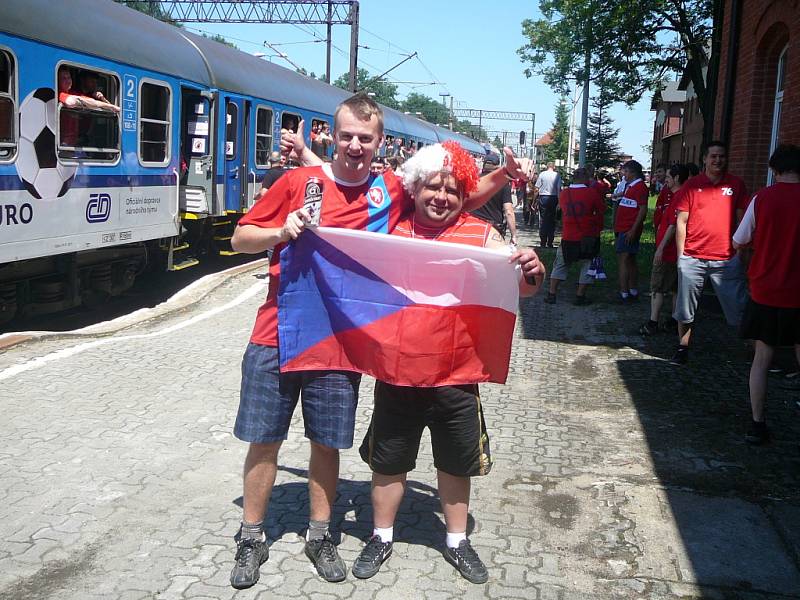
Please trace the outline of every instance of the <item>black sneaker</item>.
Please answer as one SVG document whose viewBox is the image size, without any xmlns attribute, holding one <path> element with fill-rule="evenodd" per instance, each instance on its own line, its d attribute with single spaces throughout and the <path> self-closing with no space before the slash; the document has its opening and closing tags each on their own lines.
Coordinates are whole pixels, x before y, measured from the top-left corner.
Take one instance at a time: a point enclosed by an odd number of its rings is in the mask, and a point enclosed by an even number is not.
<svg viewBox="0 0 800 600">
<path fill-rule="evenodd" d="M 556 302 L 556 295 L 551 293 L 547 293 L 547 295 L 544 300 L 545 303 L 550 304 L 555 304 Z"/>
<path fill-rule="evenodd" d="M 457 548 L 446 547 L 444 553 L 445 559 L 454 566 L 463 577 L 472 583 L 478 584 L 485 583 L 488 579 L 488 573 L 485 566 L 476 552 L 472 547 L 469 540 L 465 539 L 460 542 Z"/>
<path fill-rule="evenodd" d="M 628 301 L 634 303 L 639 301 L 639 294 L 638 293 L 636 294 L 629 294 L 628 299 L 630 300 Z"/>
<path fill-rule="evenodd" d="M 262 541 L 250 539 L 241 540 L 241 531 L 234 538 L 237 544 L 237 549 L 235 557 L 236 564 L 231 572 L 230 579 L 231 586 L 236 589 L 246 589 L 258 582 L 260 575 L 260 566 L 267 561 L 269 554 L 269 548 L 266 541 Z"/>
<path fill-rule="evenodd" d="M 639 333 L 644 336 L 651 336 L 657 334 L 659 331 L 658 324 L 649 320 L 639 328 Z"/>
<path fill-rule="evenodd" d="M 336 547 L 328 534 L 323 538 L 318 540 L 311 540 L 306 542 L 305 547 L 305 552 L 315 567 L 319 575 L 328 582 L 339 582 L 345 580 L 346 576 L 346 568 L 344 563 L 339 555 Z"/>
<path fill-rule="evenodd" d="M 669 362 L 674 365 L 683 366 L 687 364 L 688 360 L 688 348 L 681 346 L 679 346 L 677 350 L 670 360 Z"/>
<path fill-rule="evenodd" d="M 752 420 L 745 435 L 746 442 L 753 445 L 761 445 L 769 440 L 769 432 L 765 421 L 757 422 Z"/>
<path fill-rule="evenodd" d="M 617 300 L 619 304 L 624 305 L 628 304 L 631 301 L 629 300 L 630 296 L 624 296 L 620 294 L 619 296 L 618 294 L 618 300 Z"/>
<path fill-rule="evenodd" d="M 573 303 L 576 306 L 587 306 L 591 304 L 592 300 L 584 295 L 585 296 L 576 296 L 576 297 Z"/>
<path fill-rule="evenodd" d="M 383 542 L 379 535 L 373 535 L 368 541 L 355 561 L 352 568 L 352 572 L 355 577 L 362 579 L 366 579 L 376 575 L 381 566 L 390 556 L 392 552 L 392 542 Z"/>
</svg>

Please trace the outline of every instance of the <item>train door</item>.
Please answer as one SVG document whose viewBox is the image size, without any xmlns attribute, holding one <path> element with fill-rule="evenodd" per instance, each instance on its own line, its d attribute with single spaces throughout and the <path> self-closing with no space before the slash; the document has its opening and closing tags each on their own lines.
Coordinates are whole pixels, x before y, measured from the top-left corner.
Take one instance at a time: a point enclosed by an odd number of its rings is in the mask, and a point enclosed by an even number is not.
<svg viewBox="0 0 800 600">
<path fill-rule="evenodd" d="M 180 206 L 183 213 L 210 213 L 213 202 L 213 162 L 212 158 L 213 102 L 210 94 L 190 89 L 182 88 L 181 136 L 181 185 Z"/>
<path fill-rule="evenodd" d="M 225 208 L 230 211 L 240 211 L 246 204 L 243 200 L 248 188 L 246 171 L 247 161 L 247 147 L 245 123 L 248 111 L 249 103 L 240 98 L 226 96 L 225 105 L 226 132 L 224 149 L 225 165 L 224 186 Z"/>
</svg>

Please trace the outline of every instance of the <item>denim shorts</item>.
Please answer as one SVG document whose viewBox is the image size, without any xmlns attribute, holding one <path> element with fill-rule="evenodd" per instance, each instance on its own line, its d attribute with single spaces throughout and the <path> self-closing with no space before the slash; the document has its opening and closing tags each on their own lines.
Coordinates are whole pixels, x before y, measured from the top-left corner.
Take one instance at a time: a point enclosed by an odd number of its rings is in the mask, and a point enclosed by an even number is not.
<svg viewBox="0 0 800 600">
<path fill-rule="evenodd" d="M 268 443 L 286 440 L 293 413 L 300 396 L 306 437 L 314 442 L 327 447 L 341 449 L 350 448 L 353 444 L 355 418 L 361 374 L 344 371 L 311 371 L 280 373 L 278 348 L 251 343 L 247 347 L 242 363 L 242 375 L 239 407 L 233 434 L 243 441 L 254 443 Z"/>
<path fill-rule="evenodd" d="M 638 239 L 632 243 L 627 243 L 625 238 L 626 232 L 617 232 L 616 235 L 616 241 L 615 248 L 617 254 L 625 253 L 630 254 L 638 254 L 640 244 Z"/>
</svg>

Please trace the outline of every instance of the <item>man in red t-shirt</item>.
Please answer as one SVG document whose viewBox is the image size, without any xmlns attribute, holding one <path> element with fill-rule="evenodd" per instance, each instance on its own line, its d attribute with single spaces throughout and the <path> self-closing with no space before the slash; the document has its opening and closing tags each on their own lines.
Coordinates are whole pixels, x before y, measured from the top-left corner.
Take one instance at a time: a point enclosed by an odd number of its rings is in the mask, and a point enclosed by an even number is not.
<svg viewBox="0 0 800 600">
<path fill-rule="evenodd" d="M 269 557 L 262 524 L 276 475 L 278 450 L 286 437 L 294 408 L 301 393 L 306 436 L 310 439 L 309 486 L 310 519 L 305 550 L 320 575 L 328 581 L 342 581 L 347 572 L 328 531 L 338 477 L 339 449 L 352 447 L 360 374 L 337 371 L 280 373 L 277 337 L 277 299 L 279 286 L 281 249 L 313 222 L 322 225 L 389 233 L 413 203 L 403 190 L 402 181 L 391 171 L 378 178 L 370 178 L 370 163 L 383 141 L 383 114 L 379 106 L 365 94 L 358 94 L 341 103 L 333 116 L 337 159 L 326 165 L 302 141 L 302 121 L 296 131 L 282 134 L 303 162 L 314 166 L 292 170 L 283 175 L 239 222 L 231 243 L 236 251 L 259 254 L 274 247 L 269 269 L 269 290 L 265 304 L 259 309 L 251 339 L 243 359 L 240 404 L 233 434 L 250 444 L 244 467 L 243 522 L 237 538 L 236 563 L 230 577 L 233 588 L 251 587 L 258 579 L 260 565 Z M 482 179 L 470 200 L 475 208 L 510 179 L 526 175 L 533 167 L 525 158 L 518 163 L 509 152 L 507 166 Z"/>
<path fill-rule="evenodd" d="M 794 346 L 796 358 L 800 365 L 800 270 L 796 264 L 800 253 L 800 145 L 780 145 L 770 158 L 769 165 L 775 174 L 775 184 L 759 191 L 753 198 L 733 238 L 733 245 L 738 248 L 752 244 L 753 256 L 748 269 L 751 297 L 742 317 L 741 331 L 742 337 L 755 340 L 755 352 L 749 379 L 752 420 L 745 436 L 747 442 L 757 444 L 767 441 L 769 437 L 765 417 L 765 404 L 767 388 L 767 376 L 776 346 Z"/>
<path fill-rule="evenodd" d="M 638 266 L 636 261 L 639 248 L 639 241 L 647 211 L 649 192 L 643 180 L 642 165 L 633 159 L 623 164 L 622 171 L 626 184 L 624 192 L 620 199 L 615 213 L 614 230 L 616 238 L 616 251 L 618 263 L 620 298 L 621 304 L 638 301 Z"/>
<path fill-rule="evenodd" d="M 729 325 L 738 327 L 747 297 L 745 282 L 739 259 L 732 245 L 732 236 L 749 202 L 743 180 L 727 172 L 727 145 L 719 141 L 711 141 L 703 154 L 704 172 L 689 179 L 674 197 L 673 202 L 677 214 L 676 231 L 678 286 L 674 317 L 678 323 L 679 346 L 671 362 L 680 366 L 687 362 L 693 322 L 706 277 L 710 279 Z"/>
<path fill-rule="evenodd" d="M 599 237 L 602 226 L 605 203 L 597 187 L 589 187 L 591 180 L 586 168 L 580 167 L 573 172 L 573 183 L 559 193 L 559 203 L 562 213 L 562 241 L 557 250 L 550 278 L 549 292 L 544 301 L 549 304 L 555 304 L 558 287 L 567 278 L 569 264 L 576 261 L 581 263 L 578 285 L 574 304 L 580 306 L 590 304 L 590 299 L 586 297 L 586 287 L 594 282 L 594 278 L 588 275 L 591 258 L 582 259 L 578 256 L 582 238 Z"/>
</svg>

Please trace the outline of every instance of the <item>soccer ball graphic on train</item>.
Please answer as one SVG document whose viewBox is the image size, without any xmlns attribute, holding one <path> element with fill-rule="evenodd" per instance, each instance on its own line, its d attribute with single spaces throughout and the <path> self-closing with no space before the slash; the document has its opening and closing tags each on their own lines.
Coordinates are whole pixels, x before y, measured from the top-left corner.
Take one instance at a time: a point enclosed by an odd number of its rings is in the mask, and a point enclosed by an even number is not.
<svg viewBox="0 0 800 600">
<path fill-rule="evenodd" d="M 56 152 L 56 97 L 53 89 L 41 87 L 32 92 L 25 98 L 20 107 L 20 129 L 19 152 L 16 164 L 18 174 L 28 192 L 38 199 L 53 200 L 61 197 L 68 191 L 77 167 L 58 164 Z"/>
</svg>

